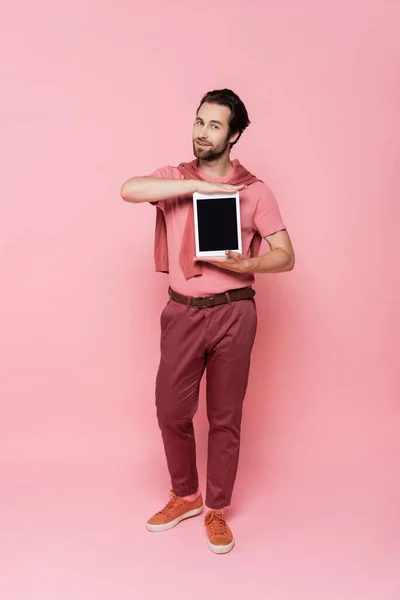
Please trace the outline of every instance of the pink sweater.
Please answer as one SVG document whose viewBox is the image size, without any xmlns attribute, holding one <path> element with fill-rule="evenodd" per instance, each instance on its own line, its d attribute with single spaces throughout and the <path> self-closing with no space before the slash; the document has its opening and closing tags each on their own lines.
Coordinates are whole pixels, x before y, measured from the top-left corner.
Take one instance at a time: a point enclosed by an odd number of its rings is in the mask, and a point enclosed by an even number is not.
<svg viewBox="0 0 400 600">
<path fill-rule="evenodd" d="M 200 262 L 192 262 L 196 252 L 195 248 L 194 215 L 193 203 L 190 203 L 189 211 L 187 217 L 179 258 L 181 267 L 187 280 L 193 277 L 202 275 L 202 267 Z M 169 273 L 168 259 L 167 233 L 164 212 L 157 206 L 155 239 L 154 246 L 154 251 L 155 267 L 156 271 Z M 231 178 L 227 183 L 234 185 L 246 184 L 248 186 L 260 180 L 253 175 L 241 165 L 239 165 L 233 172 Z M 185 179 L 192 179 L 207 180 L 205 176 L 198 168 L 198 162 L 196 159 L 189 163 L 182 163 L 177 167 Z M 262 239 L 260 234 L 256 233 L 252 241 L 250 248 L 251 256 L 253 257 L 258 255 Z"/>
</svg>

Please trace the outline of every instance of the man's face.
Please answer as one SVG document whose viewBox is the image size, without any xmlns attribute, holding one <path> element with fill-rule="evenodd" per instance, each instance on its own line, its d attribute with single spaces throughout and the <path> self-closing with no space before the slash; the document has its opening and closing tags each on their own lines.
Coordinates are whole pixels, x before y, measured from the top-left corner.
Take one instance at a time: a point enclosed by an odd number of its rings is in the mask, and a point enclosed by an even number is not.
<svg viewBox="0 0 400 600">
<path fill-rule="evenodd" d="M 193 150 L 196 158 L 206 161 L 212 161 L 219 158 L 225 153 L 229 154 L 230 146 L 230 142 L 235 140 L 236 135 L 231 136 L 229 132 L 229 120 L 231 112 L 228 107 L 210 103 L 204 103 L 200 108 L 197 114 L 193 129 Z"/>
</svg>

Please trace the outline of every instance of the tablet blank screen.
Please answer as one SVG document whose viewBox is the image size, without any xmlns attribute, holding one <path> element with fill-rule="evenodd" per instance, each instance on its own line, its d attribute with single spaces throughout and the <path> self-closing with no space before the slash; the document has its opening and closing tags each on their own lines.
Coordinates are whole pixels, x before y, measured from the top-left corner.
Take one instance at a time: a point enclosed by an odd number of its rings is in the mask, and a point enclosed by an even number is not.
<svg viewBox="0 0 400 600">
<path fill-rule="evenodd" d="M 238 249 L 238 243 L 236 209 L 236 199 L 231 197 L 217 198 L 209 199 L 197 199 L 197 206 L 198 227 L 199 241 L 199 251 L 211 251 L 231 249 Z"/>
</svg>

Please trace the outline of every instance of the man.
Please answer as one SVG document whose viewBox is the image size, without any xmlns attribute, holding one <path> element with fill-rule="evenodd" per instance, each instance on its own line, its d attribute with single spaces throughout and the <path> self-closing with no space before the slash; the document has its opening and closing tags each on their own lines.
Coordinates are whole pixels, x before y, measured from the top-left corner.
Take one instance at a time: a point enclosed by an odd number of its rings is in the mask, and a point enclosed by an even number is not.
<svg viewBox="0 0 400 600">
<path fill-rule="evenodd" d="M 133 177 L 123 184 L 120 195 L 126 202 L 149 202 L 157 206 L 155 249 L 156 270 L 170 273 L 170 298 L 161 316 L 161 358 L 156 384 L 156 408 L 172 484 L 171 496 L 165 507 L 148 520 L 146 526 L 149 531 L 161 531 L 172 528 L 184 519 L 200 514 L 204 508 L 198 481 L 193 421 L 198 404 L 199 387 L 203 372 L 207 370 L 207 414 L 209 422 L 206 505 L 208 509 L 205 520 L 209 549 L 218 554 L 229 552 L 234 546 L 233 535 L 225 520 L 224 509 L 230 505 L 238 465 L 242 411 L 257 320 L 253 289 L 254 273 L 274 273 L 291 270 L 294 265 L 294 251 L 275 199 L 265 184 L 252 175 L 236 160 L 230 161 L 230 151 L 250 122 L 244 104 L 233 91 L 225 89 L 209 92 L 204 96 L 197 111 L 193 131 L 193 151 L 196 159 L 190 163 L 183 163 L 177 167 L 168 166 L 157 170 L 148 177 Z M 231 193 L 240 191 L 240 203 L 243 255 L 226 249 L 226 257 L 195 260 L 193 212 L 192 196 L 194 192 L 209 194 Z M 257 256 L 262 236 L 268 243 L 271 251 L 261 256 Z"/>
</svg>

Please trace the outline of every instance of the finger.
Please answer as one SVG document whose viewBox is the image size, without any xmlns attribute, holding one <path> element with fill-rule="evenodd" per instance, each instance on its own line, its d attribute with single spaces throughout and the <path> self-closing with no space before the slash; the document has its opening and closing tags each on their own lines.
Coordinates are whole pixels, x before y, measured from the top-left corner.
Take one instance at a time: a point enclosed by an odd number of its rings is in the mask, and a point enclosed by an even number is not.
<svg viewBox="0 0 400 600">
<path fill-rule="evenodd" d="M 221 183 L 223 184 L 219 184 L 219 185 L 230 189 L 241 190 L 247 187 L 247 185 L 243 184 L 236 184 L 238 185 L 226 183 Z"/>
<path fill-rule="evenodd" d="M 230 185 L 226 184 L 225 184 L 219 188 L 223 191 L 231 193 L 233 193 L 237 191 L 235 186 Z"/>
<path fill-rule="evenodd" d="M 226 250 L 225 252 L 227 257 L 237 262 L 241 262 L 243 259 L 243 255 L 239 253 L 230 250 Z"/>
<path fill-rule="evenodd" d="M 203 262 L 218 263 L 216 264 L 222 263 L 224 264 L 228 262 L 229 259 L 225 258 L 227 257 L 214 257 L 210 258 L 204 257 L 199 258 L 199 257 L 192 260 L 196 261 L 195 260 Z"/>
<path fill-rule="evenodd" d="M 222 260 L 214 259 L 205 259 L 202 262 L 221 268 L 225 270 L 229 270 L 233 271 L 240 272 L 241 268 L 240 264 L 239 264 L 235 261 L 233 261 L 229 259 Z"/>
</svg>

